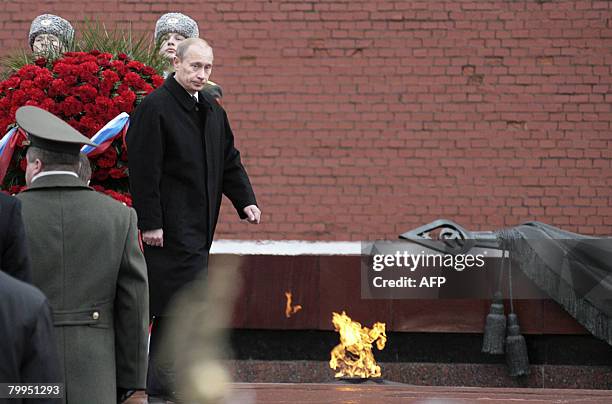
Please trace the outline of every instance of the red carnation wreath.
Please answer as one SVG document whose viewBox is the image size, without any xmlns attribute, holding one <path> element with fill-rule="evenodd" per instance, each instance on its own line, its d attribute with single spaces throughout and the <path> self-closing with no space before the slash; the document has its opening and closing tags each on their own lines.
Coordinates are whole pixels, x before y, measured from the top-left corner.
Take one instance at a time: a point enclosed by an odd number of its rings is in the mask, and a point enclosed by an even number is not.
<svg viewBox="0 0 612 404">
<path fill-rule="evenodd" d="M 163 78 L 157 74 L 156 70 L 137 61 L 131 60 L 124 54 L 113 55 L 96 51 L 84 52 L 69 52 L 52 62 L 42 57 L 30 64 L 24 66 L 0 84 L 0 137 L 15 125 L 15 113 L 18 108 L 25 105 L 38 106 L 58 116 L 86 136 L 90 138 L 110 121 L 122 112 L 131 113 L 144 97 L 164 82 Z M 91 184 L 93 188 L 131 206 L 128 186 L 127 155 L 123 136 L 119 136 L 101 153 L 97 149 L 89 155 L 92 166 L 92 177 Z M 25 185 L 25 135 L 18 131 L 12 140 L 14 151 L 0 188 L 11 194 L 19 192 Z"/>
</svg>

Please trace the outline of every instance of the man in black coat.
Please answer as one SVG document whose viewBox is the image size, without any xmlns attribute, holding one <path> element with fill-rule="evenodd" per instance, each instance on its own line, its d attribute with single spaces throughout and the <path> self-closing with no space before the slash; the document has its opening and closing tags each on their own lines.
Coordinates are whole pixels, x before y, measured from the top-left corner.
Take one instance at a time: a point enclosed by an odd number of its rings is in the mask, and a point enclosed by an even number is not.
<svg viewBox="0 0 612 404">
<path fill-rule="evenodd" d="M 127 137 L 129 160 L 130 187 L 142 237 L 148 270 L 150 291 L 150 312 L 155 318 L 151 338 L 149 370 L 147 389 L 149 394 L 172 397 L 172 388 L 161 374 L 155 354 L 165 309 L 174 294 L 207 268 L 208 254 L 211 245 L 223 194 L 230 199 L 241 218 L 259 224 L 260 214 L 251 185 L 236 148 L 226 113 L 213 97 L 202 91 L 212 71 L 213 55 L 211 47 L 203 39 L 191 38 L 179 43 L 174 61 L 175 74 L 168 77 L 164 84 L 145 98 L 132 116 Z"/>
<path fill-rule="evenodd" d="M 3 271 L 0 272 L 0 383 L 64 383 L 61 375 L 54 337 L 51 309 L 45 296 L 37 288 L 10 276 Z M 60 401 L 54 400 L 31 399 L 22 402 L 50 403 Z M 22 401 L 10 399 L 6 403 L 17 403 Z M 0 403 L 4 403 L 1 397 Z"/>
<path fill-rule="evenodd" d="M 27 248 L 25 231 L 21 211 L 21 202 L 16 198 L 0 193 L 0 268 L 10 268 L 11 274 L 18 279 L 27 282 L 31 282 L 30 263 L 30 259 Z"/>
<path fill-rule="evenodd" d="M 0 276 L 0 383 L 62 383 L 63 379 L 59 368 L 59 362 L 54 339 L 51 310 L 46 297 L 36 288 L 26 283 L 30 281 L 30 262 L 21 214 L 20 201 L 15 198 L 0 194 L 0 249 L 1 253 Z M 0 398 L 0 403 L 36 402 L 38 403 L 57 402 L 58 400 L 33 399 L 29 400 L 5 399 Z"/>
</svg>

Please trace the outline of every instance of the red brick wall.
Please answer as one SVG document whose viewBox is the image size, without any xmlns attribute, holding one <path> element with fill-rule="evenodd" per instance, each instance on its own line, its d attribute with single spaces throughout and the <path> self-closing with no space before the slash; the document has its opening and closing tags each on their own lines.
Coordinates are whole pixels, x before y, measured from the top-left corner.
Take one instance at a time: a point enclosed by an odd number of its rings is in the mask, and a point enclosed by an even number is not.
<svg viewBox="0 0 612 404">
<path fill-rule="evenodd" d="M 264 214 L 264 224 L 256 228 L 239 223 L 230 205 L 225 203 L 217 234 L 220 238 L 352 240 L 395 237 L 400 233 L 440 217 L 452 218 L 469 229 L 486 230 L 534 219 L 586 234 L 612 234 L 612 112 L 612 1 L 513 0 L 331 1 L 180 1 L 35 1 L 25 0 L 0 2 L 0 41 L 3 51 L 25 46 L 30 19 L 47 10 L 79 23 L 86 17 L 97 17 L 108 23 L 132 21 L 135 30 L 151 31 L 160 13 L 181 10 L 198 20 L 202 35 L 215 45 L 216 67 L 212 77 L 225 88 L 225 104 Z"/>
</svg>

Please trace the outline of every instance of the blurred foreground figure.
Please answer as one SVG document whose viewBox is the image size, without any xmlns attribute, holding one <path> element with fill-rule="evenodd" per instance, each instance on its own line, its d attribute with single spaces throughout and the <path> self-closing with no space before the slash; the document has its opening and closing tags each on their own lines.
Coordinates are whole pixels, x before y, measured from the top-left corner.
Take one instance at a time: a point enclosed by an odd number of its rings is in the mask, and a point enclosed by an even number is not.
<svg viewBox="0 0 612 404">
<path fill-rule="evenodd" d="M 236 397 L 231 390 L 231 375 L 222 361 L 229 357 L 228 332 L 233 313 L 235 300 L 241 288 L 240 276 L 238 271 L 241 261 L 241 257 L 225 255 L 212 255 L 209 264 L 210 272 L 207 278 L 199 278 L 179 294 L 169 310 L 171 322 L 164 335 L 161 357 L 165 359 L 176 358 L 176 395 L 180 402 L 204 404 L 223 403 L 248 403 L 253 401 L 251 397 Z"/>
</svg>

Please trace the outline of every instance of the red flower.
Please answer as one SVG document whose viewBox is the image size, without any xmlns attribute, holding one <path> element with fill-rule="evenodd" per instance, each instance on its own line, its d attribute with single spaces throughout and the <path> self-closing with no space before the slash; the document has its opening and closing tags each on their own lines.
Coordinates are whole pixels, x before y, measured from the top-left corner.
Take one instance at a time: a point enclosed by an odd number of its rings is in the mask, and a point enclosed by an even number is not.
<svg viewBox="0 0 612 404">
<path fill-rule="evenodd" d="M 73 93 L 78 96 L 80 97 L 81 101 L 85 103 L 89 103 L 95 100 L 95 99 L 98 94 L 97 90 L 91 85 L 90 84 L 86 84 L 84 85 L 76 88 L 74 92 Z"/>
<path fill-rule="evenodd" d="M 65 95 L 68 91 L 68 86 L 64 80 L 60 79 L 54 79 L 51 83 L 49 90 L 49 96 L 54 97 Z"/>
<path fill-rule="evenodd" d="M 126 172 L 127 168 L 125 167 L 121 167 L 123 168 L 112 168 L 109 170 L 109 174 L 111 178 L 118 179 L 127 177 L 127 173 Z"/>
<path fill-rule="evenodd" d="M 19 70 L 17 74 L 23 79 L 28 80 L 33 80 L 39 72 L 41 69 L 42 71 L 41 67 L 34 65 L 25 65 Z"/>
<path fill-rule="evenodd" d="M 149 76 L 151 76 L 156 75 L 156 71 L 152 68 L 149 66 L 143 66 L 145 67 L 141 70 L 142 74 Z"/>
<path fill-rule="evenodd" d="M 99 167 L 108 168 L 114 167 L 116 165 L 118 156 L 117 152 L 114 147 L 111 146 L 100 156 L 96 162 Z"/>
<path fill-rule="evenodd" d="M 156 88 L 162 85 L 164 81 L 163 77 L 162 77 L 158 75 L 155 75 L 151 77 L 153 82 L 153 86 Z"/>
<path fill-rule="evenodd" d="M 97 62 L 98 65 L 102 68 L 107 68 L 111 66 L 110 61 L 110 59 L 107 59 L 102 57 L 98 57 Z"/>
<path fill-rule="evenodd" d="M 103 117 L 104 123 L 108 122 L 110 120 L 120 113 L 120 111 L 115 105 L 111 99 L 99 96 L 100 97 L 96 97 L 94 108 L 95 114 L 96 116 Z"/>
<path fill-rule="evenodd" d="M 34 106 L 39 107 L 39 105 L 38 101 L 30 99 L 31 100 L 26 101 L 25 105 L 28 106 Z"/>
<path fill-rule="evenodd" d="M 24 105 L 27 100 L 27 95 L 25 91 L 18 89 L 20 90 L 15 90 L 12 94 L 11 104 L 15 110 L 15 112 L 18 107 L 19 106 Z"/>
<path fill-rule="evenodd" d="M 123 62 L 119 60 L 115 60 L 111 62 L 112 69 L 113 67 L 121 77 L 128 73 L 129 71 Z"/>
<path fill-rule="evenodd" d="M 17 76 L 15 75 L 4 81 L 0 87 L 0 90 L 4 92 L 6 90 L 10 90 L 18 87 L 20 83 L 21 79 Z"/>
<path fill-rule="evenodd" d="M 93 75 L 98 73 L 99 68 L 96 62 L 94 61 L 86 61 L 88 62 L 81 63 L 78 67 L 78 73 L 80 77 L 86 77 L 90 75 Z"/>
<path fill-rule="evenodd" d="M 68 96 L 64 101 L 59 104 L 59 109 L 63 115 L 67 116 L 78 115 L 83 108 L 83 104 L 73 96 Z"/>
<path fill-rule="evenodd" d="M 132 201 L 131 197 L 127 194 L 108 189 L 106 189 L 102 186 L 93 184 L 91 187 L 98 192 L 103 193 L 126 205 L 131 207 L 132 205 Z"/>
<path fill-rule="evenodd" d="M 137 61 L 129 61 L 126 66 L 130 69 L 137 70 L 135 71 L 140 71 L 144 69 L 145 66 L 141 63 Z"/>
<path fill-rule="evenodd" d="M 53 69 L 53 73 L 55 73 L 59 78 L 63 78 L 68 76 L 72 76 L 74 70 L 73 66 L 65 62 L 64 60 L 63 62 L 58 62 L 54 65 Z"/>
<path fill-rule="evenodd" d="M 72 86 L 76 84 L 77 84 L 78 78 L 77 80 L 77 76 L 68 74 L 70 75 L 68 75 L 64 76 L 64 79 L 67 84 Z"/>
<path fill-rule="evenodd" d="M 130 196 L 111 190 L 106 189 L 106 190 L 102 191 L 116 200 L 125 204 L 131 207 L 132 205 L 132 201 Z"/>
<path fill-rule="evenodd" d="M 43 69 L 37 76 L 34 80 L 33 83 L 37 88 L 41 89 L 46 90 L 52 82 L 53 81 L 53 77 L 50 71 L 46 69 Z"/>
<path fill-rule="evenodd" d="M 115 85 L 120 79 L 116 72 L 110 70 L 106 70 L 102 72 L 103 79 L 100 85 L 100 94 L 106 97 L 109 97 Z"/>
<path fill-rule="evenodd" d="M 124 77 L 123 79 L 124 83 L 133 88 L 137 90 L 143 90 L 146 84 L 146 83 L 142 77 L 138 74 L 134 72 L 128 72 Z"/>
<path fill-rule="evenodd" d="M 107 180 L 109 176 L 109 173 L 107 168 L 97 168 L 99 169 L 93 171 L 92 176 L 92 180 L 99 181 L 101 182 Z"/>
<path fill-rule="evenodd" d="M 113 102 L 116 107 L 120 110 L 128 113 L 132 112 L 136 98 L 136 95 L 130 91 L 126 91 L 113 98 Z"/>
<path fill-rule="evenodd" d="M 38 101 L 46 97 L 46 94 L 41 89 L 35 87 L 28 89 L 26 92 L 27 96 L 29 99 Z"/>
<path fill-rule="evenodd" d="M 85 135 L 89 137 L 93 136 L 102 126 L 93 118 L 89 116 L 83 116 L 78 123 L 77 130 L 81 131 Z"/>
<path fill-rule="evenodd" d="M 34 87 L 34 82 L 31 80 L 27 79 L 21 81 L 20 87 L 22 90 L 26 90 L 30 89 Z"/>
<path fill-rule="evenodd" d="M 53 99 L 49 98 L 45 98 L 40 104 L 39 106 L 44 109 L 54 114 L 56 114 L 57 108 L 58 108 L 56 103 L 55 103 Z"/>
<path fill-rule="evenodd" d="M 121 60 L 127 60 L 128 58 L 128 56 L 124 53 L 119 53 L 117 56 L 118 59 Z"/>
<path fill-rule="evenodd" d="M 76 52 L 75 55 L 75 61 L 72 63 L 76 65 L 81 65 L 81 66 L 88 63 L 95 63 L 97 59 L 97 56 L 90 53 Z"/>
<path fill-rule="evenodd" d="M 41 67 L 45 67 L 47 63 L 47 59 L 43 57 L 40 57 L 36 59 L 34 63 L 38 66 Z"/>
<path fill-rule="evenodd" d="M 10 125 L 12 120 L 10 119 L 6 119 L 0 119 L 0 133 L 5 133 L 8 129 L 9 125 Z"/>
<path fill-rule="evenodd" d="M 98 87 L 100 83 L 100 81 L 96 76 L 93 76 L 89 77 L 85 80 L 84 81 L 88 84 L 95 87 Z"/>
</svg>

